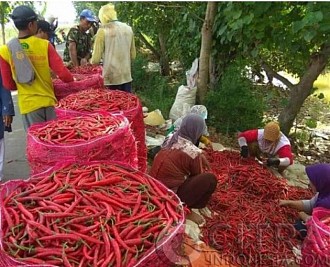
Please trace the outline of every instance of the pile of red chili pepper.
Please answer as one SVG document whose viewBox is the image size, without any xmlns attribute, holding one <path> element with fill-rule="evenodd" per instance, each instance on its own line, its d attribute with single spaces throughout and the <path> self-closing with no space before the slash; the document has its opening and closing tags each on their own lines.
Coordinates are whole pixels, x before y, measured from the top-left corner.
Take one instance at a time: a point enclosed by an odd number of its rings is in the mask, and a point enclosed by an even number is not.
<svg viewBox="0 0 330 267">
<path fill-rule="evenodd" d="M 91 64 L 87 65 L 74 67 L 70 69 L 70 72 L 74 74 L 88 74 L 86 75 L 93 74 L 101 74 L 102 72 L 102 67 L 100 65 Z"/>
<path fill-rule="evenodd" d="M 286 266 L 285 259 L 293 259 L 292 246 L 299 244 L 293 224 L 298 217 L 296 212 L 287 208 L 278 207 L 278 199 L 309 199 L 312 195 L 311 191 L 287 185 L 286 179 L 276 177 L 270 170 L 251 159 L 241 159 L 239 153 L 228 151 L 207 151 L 207 157 L 211 165 L 212 171 L 218 178 L 218 184 L 209 204 L 211 210 L 217 213 L 212 219 L 208 219 L 202 230 L 204 242 L 217 249 L 224 258 L 228 259 L 236 266 Z"/>
<path fill-rule="evenodd" d="M 92 112 L 101 111 L 108 111 L 112 112 L 117 111 L 123 111 L 132 109 L 138 107 L 138 99 L 135 95 L 125 92 L 117 90 L 111 90 L 99 88 L 94 89 L 89 89 L 69 95 L 58 102 L 58 107 L 64 109 L 68 109 L 76 111 Z"/>
<path fill-rule="evenodd" d="M 99 88 L 103 86 L 103 79 L 101 75 L 99 74 L 74 74 L 75 81 L 67 83 L 64 82 L 59 79 L 54 79 L 52 80 L 54 89 L 55 97 L 56 95 L 57 100 L 59 100 L 71 94 L 92 88 Z"/>
<path fill-rule="evenodd" d="M 51 121 L 47 122 L 44 126 L 33 127 L 29 129 L 29 134 L 33 135 L 36 138 L 45 143 L 52 144 L 77 144 L 94 139 L 94 138 L 99 137 L 106 135 L 112 134 L 121 125 L 122 121 L 119 117 L 108 115 L 103 115 L 99 113 L 94 113 L 87 116 L 69 117 Z"/>
<path fill-rule="evenodd" d="M 147 165 L 147 149 L 145 143 L 145 127 L 144 125 L 142 107 L 139 98 L 133 94 L 117 90 L 110 90 L 102 88 L 97 89 L 90 89 L 69 95 L 58 102 L 57 114 L 64 114 L 98 112 L 104 111 L 107 112 L 123 112 L 123 114 L 131 123 L 131 128 L 137 143 L 138 161 L 138 169 L 145 172 Z"/>
<path fill-rule="evenodd" d="M 108 162 L 91 162 L 86 164 L 67 164 L 48 175 L 40 175 L 31 179 L 11 192 L 3 201 L 2 213 L 5 217 L 2 222 L 3 240 L 3 248 L 8 254 L 22 262 L 32 264 L 52 264 L 58 266 L 85 266 L 89 267 L 104 266 L 134 266 L 146 253 L 155 248 L 155 244 L 182 225 L 184 218 L 182 206 L 177 197 L 156 181 L 145 175 Z"/>
</svg>

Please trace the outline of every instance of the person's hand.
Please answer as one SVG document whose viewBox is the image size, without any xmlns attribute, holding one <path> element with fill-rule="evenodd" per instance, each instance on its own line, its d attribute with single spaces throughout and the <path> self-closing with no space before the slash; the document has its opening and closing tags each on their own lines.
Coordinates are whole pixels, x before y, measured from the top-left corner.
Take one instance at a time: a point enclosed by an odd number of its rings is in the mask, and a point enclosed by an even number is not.
<svg viewBox="0 0 330 267">
<path fill-rule="evenodd" d="M 4 126 L 9 127 L 11 124 L 13 120 L 12 116 L 10 115 L 3 115 L 3 120 Z"/>
<path fill-rule="evenodd" d="M 209 163 L 204 154 L 201 154 L 202 162 L 202 166 L 205 171 L 207 171 L 211 169 L 211 167 Z"/>
<path fill-rule="evenodd" d="M 280 163 L 280 160 L 277 158 L 268 158 L 266 164 L 269 168 L 271 166 L 278 167 Z"/>
<path fill-rule="evenodd" d="M 299 212 L 298 214 L 299 218 L 305 222 L 307 222 L 311 217 L 311 216 L 304 212 Z"/>
<path fill-rule="evenodd" d="M 249 153 L 248 146 L 245 145 L 241 147 L 240 153 L 241 157 L 246 158 L 248 157 Z"/>
<path fill-rule="evenodd" d="M 207 149 L 209 149 L 213 150 L 212 142 L 207 142 L 205 145 Z"/>
<path fill-rule="evenodd" d="M 89 63 L 87 59 L 86 58 L 82 58 L 80 62 L 80 65 L 83 66 L 90 64 Z"/>
<path fill-rule="evenodd" d="M 288 204 L 288 200 L 284 200 L 280 199 L 279 202 L 279 206 L 281 207 L 289 205 Z"/>
</svg>

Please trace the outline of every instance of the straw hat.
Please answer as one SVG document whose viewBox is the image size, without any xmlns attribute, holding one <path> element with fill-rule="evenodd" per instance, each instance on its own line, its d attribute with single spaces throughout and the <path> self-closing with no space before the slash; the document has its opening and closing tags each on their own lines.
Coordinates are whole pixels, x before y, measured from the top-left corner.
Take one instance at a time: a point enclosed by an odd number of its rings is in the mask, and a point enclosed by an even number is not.
<svg viewBox="0 0 330 267">
<path fill-rule="evenodd" d="M 280 128 L 278 123 L 276 122 L 269 122 L 269 123 L 265 125 L 264 130 L 264 139 L 269 141 L 274 142 L 279 139 L 280 135 Z"/>
</svg>

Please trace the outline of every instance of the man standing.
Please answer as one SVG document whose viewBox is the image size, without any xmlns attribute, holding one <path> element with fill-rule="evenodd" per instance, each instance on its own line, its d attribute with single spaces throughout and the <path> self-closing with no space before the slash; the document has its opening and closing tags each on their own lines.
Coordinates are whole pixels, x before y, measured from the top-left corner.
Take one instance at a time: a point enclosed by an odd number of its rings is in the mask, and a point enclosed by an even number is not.
<svg viewBox="0 0 330 267">
<path fill-rule="evenodd" d="M 119 22 L 117 19 L 117 15 L 113 4 L 108 4 L 100 8 L 99 13 L 99 18 L 103 26 L 98 31 L 95 37 L 93 54 L 91 61 L 92 64 L 98 64 L 103 58 L 103 71 L 104 85 L 110 89 L 117 89 L 128 92 L 131 92 L 131 84 L 132 80 L 131 71 L 131 62 L 136 56 L 136 52 L 132 28 L 125 23 Z"/>
<path fill-rule="evenodd" d="M 91 27 L 93 23 L 97 21 L 92 11 L 85 8 L 80 14 L 80 24 L 70 29 L 67 36 L 66 42 L 66 46 L 64 52 L 64 62 L 68 62 L 74 66 L 74 67 L 87 64 L 91 56 L 91 49 L 92 43 L 91 36 L 86 33 Z"/>
<path fill-rule="evenodd" d="M 51 36 L 53 33 L 53 32 L 50 25 L 47 21 L 43 20 L 39 20 L 37 23 L 37 31 L 36 36 L 43 39 L 48 40 L 52 43 L 53 47 L 54 45 L 50 40 Z"/>
<path fill-rule="evenodd" d="M 28 6 L 21 5 L 15 8 L 12 13 L 11 17 L 18 31 L 18 38 L 14 38 L 5 45 L 0 47 L 0 65 L 3 82 L 3 86 L 7 89 L 14 90 L 18 89 L 18 103 L 20 111 L 22 115 L 24 127 L 26 131 L 32 124 L 51 120 L 56 118 L 55 108 L 54 107 L 57 101 L 55 96 L 51 78 L 51 69 L 57 74 L 62 81 L 67 82 L 73 81 L 73 76 L 64 65 L 61 58 L 49 41 L 36 37 L 37 27 L 37 14 Z"/>
</svg>

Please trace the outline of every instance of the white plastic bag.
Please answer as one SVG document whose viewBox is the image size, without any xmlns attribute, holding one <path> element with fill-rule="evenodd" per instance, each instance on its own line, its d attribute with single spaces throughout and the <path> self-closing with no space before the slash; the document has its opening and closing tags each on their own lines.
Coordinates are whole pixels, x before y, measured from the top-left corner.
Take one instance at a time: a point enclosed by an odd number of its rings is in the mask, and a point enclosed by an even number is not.
<svg viewBox="0 0 330 267">
<path fill-rule="evenodd" d="M 187 114 L 192 106 L 195 105 L 196 100 L 197 86 L 198 66 L 199 60 L 197 57 L 192 64 L 192 65 L 191 69 L 186 72 L 187 86 L 181 85 L 178 89 L 175 100 L 172 106 L 168 117 L 174 121 L 183 116 Z"/>
<path fill-rule="evenodd" d="M 188 113 L 191 107 L 195 104 L 197 88 L 192 89 L 187 86 L 181 85 L 178 89 L 175 100 L 172 106 L 168 117 L 175 121 L 176 120 L 182 116 Z"/>
</svg>

